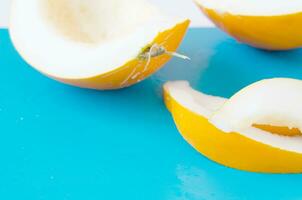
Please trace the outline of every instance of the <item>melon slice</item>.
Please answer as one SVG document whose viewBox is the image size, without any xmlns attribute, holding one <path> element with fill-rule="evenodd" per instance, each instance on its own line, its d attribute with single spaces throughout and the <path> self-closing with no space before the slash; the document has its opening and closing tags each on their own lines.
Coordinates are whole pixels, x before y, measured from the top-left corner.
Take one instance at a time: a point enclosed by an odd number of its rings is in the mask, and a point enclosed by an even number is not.
<svg viewBox="0 0 302 200">
<path fill-rule="evenodd" d="M 166 16 L 155 7 L 144 0 L 114 0 L 108 1 L 102 0 L 13 0 L 9 29 L 10 35 L 14 45 L 23 58 L 38 71 L 52 78 L 65 83 L 81 87 L 100 89 L 114 89 L 126 87 L 139 82 L 155 72 L 167 62 L 175 52 L 181 41 L 189 24 L 189 20 Z"/>
<path fill-rule="evenodd" d="M 267 0 L 265 2 L 265 7 L 263 1 L 259 0 L 247 0 L 243 1 L 237 0 L 195 0 L 196 3 L 201 10 L 220 28 L 241 42 L 248 44 L 255 47 L 270 50 L 284 50 L 302 47 L 302 1 Z"/>
<path fill-rule="evenodd" d="M 198 151 L 210 159 L 215 161 L 223 165 L 238 169 L 255 172 L 280 173 L 297 173 L 302 172 L 302 136 L 301 132 L 302 124 L 302 108 L 301 104 L 302 100 L 302 81 L 284 78 L 277 78 L 260 81 L 241 90 L 229 99 L 204 94 L 193 89 L 189 86 L 188 82 L 183 81 L 169 82 L 164 85 L 164 100 L 173 117 L 178 129 L 185 140 L 193 146 Z"/>
</svg>

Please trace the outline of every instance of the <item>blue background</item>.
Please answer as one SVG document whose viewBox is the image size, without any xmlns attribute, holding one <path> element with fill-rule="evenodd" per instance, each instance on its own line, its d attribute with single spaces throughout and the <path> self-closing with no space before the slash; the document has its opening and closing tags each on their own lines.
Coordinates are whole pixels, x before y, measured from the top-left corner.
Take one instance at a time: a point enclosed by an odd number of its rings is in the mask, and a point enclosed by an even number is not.
<svg viewBox="0 0 302 200">
<path fill-rule="evenodd" d="M 116 91 L 98 91 L 75 88 L 58 83 L 43 76 L 30 67 L 21 59 L 12 46 L 6 30 L 0 30 L 0 199 L 61 200 L 98 200 L 102 199 L 161 200 L 255 199 L 294 200 L 302 199 L 302 175 L 278 175 L 249 173 L 224 167 L 205 158 L 188 145 L 180 136 L 169 113 L 162 102 L 161 91 L 162 83 L 168 80 L 181 79 L 188 80 L 196 88 L 210 94 L 228 97 L 241 88 L 260 79 L 272 77 L 287 77 L 302 78 L 302 50 L 282 52 L 268 52 L 254 49 L 237 42 L 216 29 L 191 29 L 178 52 L 191 56 L 191 61 L 173 59 L 167 66 L 145 81 L 132 87 Z"/>
</svg>

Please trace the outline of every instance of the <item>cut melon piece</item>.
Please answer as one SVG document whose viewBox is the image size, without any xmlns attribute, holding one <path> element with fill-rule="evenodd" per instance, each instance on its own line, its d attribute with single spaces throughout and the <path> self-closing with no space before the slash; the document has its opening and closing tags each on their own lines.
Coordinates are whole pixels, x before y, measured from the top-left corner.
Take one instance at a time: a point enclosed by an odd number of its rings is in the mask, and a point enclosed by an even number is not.
<svg viewBox="0 0 302 200">
<path fill-rule="evenodd" d="M 39 71 L 48 76 L 62 82 L 80 87 L 100 89 L 114 89 L 126 87 L 139 82 L 155 72 L 167 62 L 175 52 L 181 41 L 189 24 L 189 20 L 166 16 L 155 7 L 144 0 L 115 0 L 109 1 L 97 0 L 13 0 L 9 29 L 10 35 L 14 45 L 18 51 L 27 62 Z"/>
<path fill-rule="evenodd" d="M 298 48 L 302 46 L 302 1 L 267 0 L 264 7 L 263 1 L 259 0 L 247 0 L 243 1 L 235 0 L 195 0 L 196 3 L 201 10 L 220 28 L 235 38 L 239 41 L 255 47 L 270 50 L 284 50 Z"/>
<path fill-rule="evenodd" d="M 164 100 L 173 117 L 178 129 L 185 140 L 193 146 L 198 151 L 210 159 L 226 166 L 238 169 L 255 172 L 278 173 L 298 173 L 302 172 L 302 136 L 301 132 L 302 118 L 301 114 L 302 90 L 302 81 L 284 78 L 277 78 L 260 81 L 243 89 L 229 99 L 203 94 L 191 88 L 187 82 L 183 81 L 169 82 L 164 85 Z"/>
</svg>

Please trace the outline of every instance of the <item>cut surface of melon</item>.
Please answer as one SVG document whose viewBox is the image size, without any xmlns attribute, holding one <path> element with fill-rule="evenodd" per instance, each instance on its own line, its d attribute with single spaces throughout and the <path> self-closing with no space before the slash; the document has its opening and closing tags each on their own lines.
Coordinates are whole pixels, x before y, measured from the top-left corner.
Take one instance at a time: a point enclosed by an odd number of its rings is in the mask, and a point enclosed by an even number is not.
<svg viewBox="0 0 302 200">
<path fill-rule="evenodd" d="M 171 56 L 164 52 L 175 52 L 182 39 L 189 24 L 189 20 L 165 16 L 154 6 L 143 0 L 114 0 L 110 1 L 100 0 L 30 0 L 26 1 L 13 0 L 9 29 L 12 40 L 16 48 L 25 60 L 39 71 L 51 77 L 67 83 L 84 87 L 103 89 L 111 89 L 123 87 L 136 83 L 158 70 Z M 157 55 L 142 59 L 141 54 L 152 53 Z M 157 54 L 156 50 L 153 46 L 166 50 Z M 152 50 L 156 52 L 147 52 Z"/>
<path fill-rule="evenodd" d="M 182 136 L 197 150 L 207 157 L 221 164 L 238 169 L 256 172 L 283 173 L 295 173 L 302 172 L 302 145 L 300 104 L 302 81 L 284 78 L 277 78 L 260 81 L 241 90 L 229 99 L 204 94 L 191 88 L 187 82 L 183 81 L 169 82 L 164 85 L 164 99 L 167 107 L 171 113 L 178 128 Z M 254 124 L 263 124 L 258 126 Z"/>
<path fill-rule="evenodd" d="M 289 1 L 279 0 L 266 0 L 264 5 L 262 0 L 246 0 L 242 1 L 238 0 L 194 0 L 198 3 L 209 9 L 214 9 L 221 12 L 221 13 L 226 12 L 238 15 L 261 16 L 269 16 L 289 14 L 298 12 L 302 12 L 302 2 L 298 0 Z"/>
<path fill-rule="evenodd" d="M 301 37 L 302 31 L 302 1 L 285 1 L 279 0 L 275 1 L 271 0 L 265 1 L 265 4 L 270 6 L 263 6 L 263 2 L 259 0 L 249 0 L 245 1 L 231 0 L 195 0 L 196 3 L 203 12 L 206 15 L 220 28 L 241 42 L 248 44 L 255 47 L 270 50 L 284 50 L 298 48 L 302 46 L 302 41 Z"/>
</svg>

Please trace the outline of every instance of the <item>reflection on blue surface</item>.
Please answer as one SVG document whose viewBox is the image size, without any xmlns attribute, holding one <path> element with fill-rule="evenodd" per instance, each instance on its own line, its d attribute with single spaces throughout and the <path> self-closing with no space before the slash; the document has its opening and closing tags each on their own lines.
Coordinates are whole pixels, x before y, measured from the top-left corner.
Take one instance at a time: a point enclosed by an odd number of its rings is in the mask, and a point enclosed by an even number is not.
<svg viewBox="0 0 302 200">
<path fill-rule="evenodd" d="M 162 102 L 161 93 L 161 86 L 164 81 L 178 79 L 189 80 L 194 87 L 207 93 L 228 97 L 241 88 L 260 79 L 272 77 L 289 77 L 302 78 L 302 50 L 283 52 L 268 52 L 257 50 L 238 43 L 216 29 L 191 29 L 179 52 L 191 56 L 192 62 L 175 59 L 155 75 L 135 86 L 117 91 L 97 91 L 80 89 L 60 84 L 41 75 L 25 64 L 12 47 L 5 30 L 0 30 L 0 187 L 0 199 L 61 200 L 138 199 L 155 200 L 270 199 L 302 199 L 302 175 L 274 175 L 250 173 L 227 168 L 210 161 L 192 149 L 179 135 L 171 117 Z"/>
</svg>

